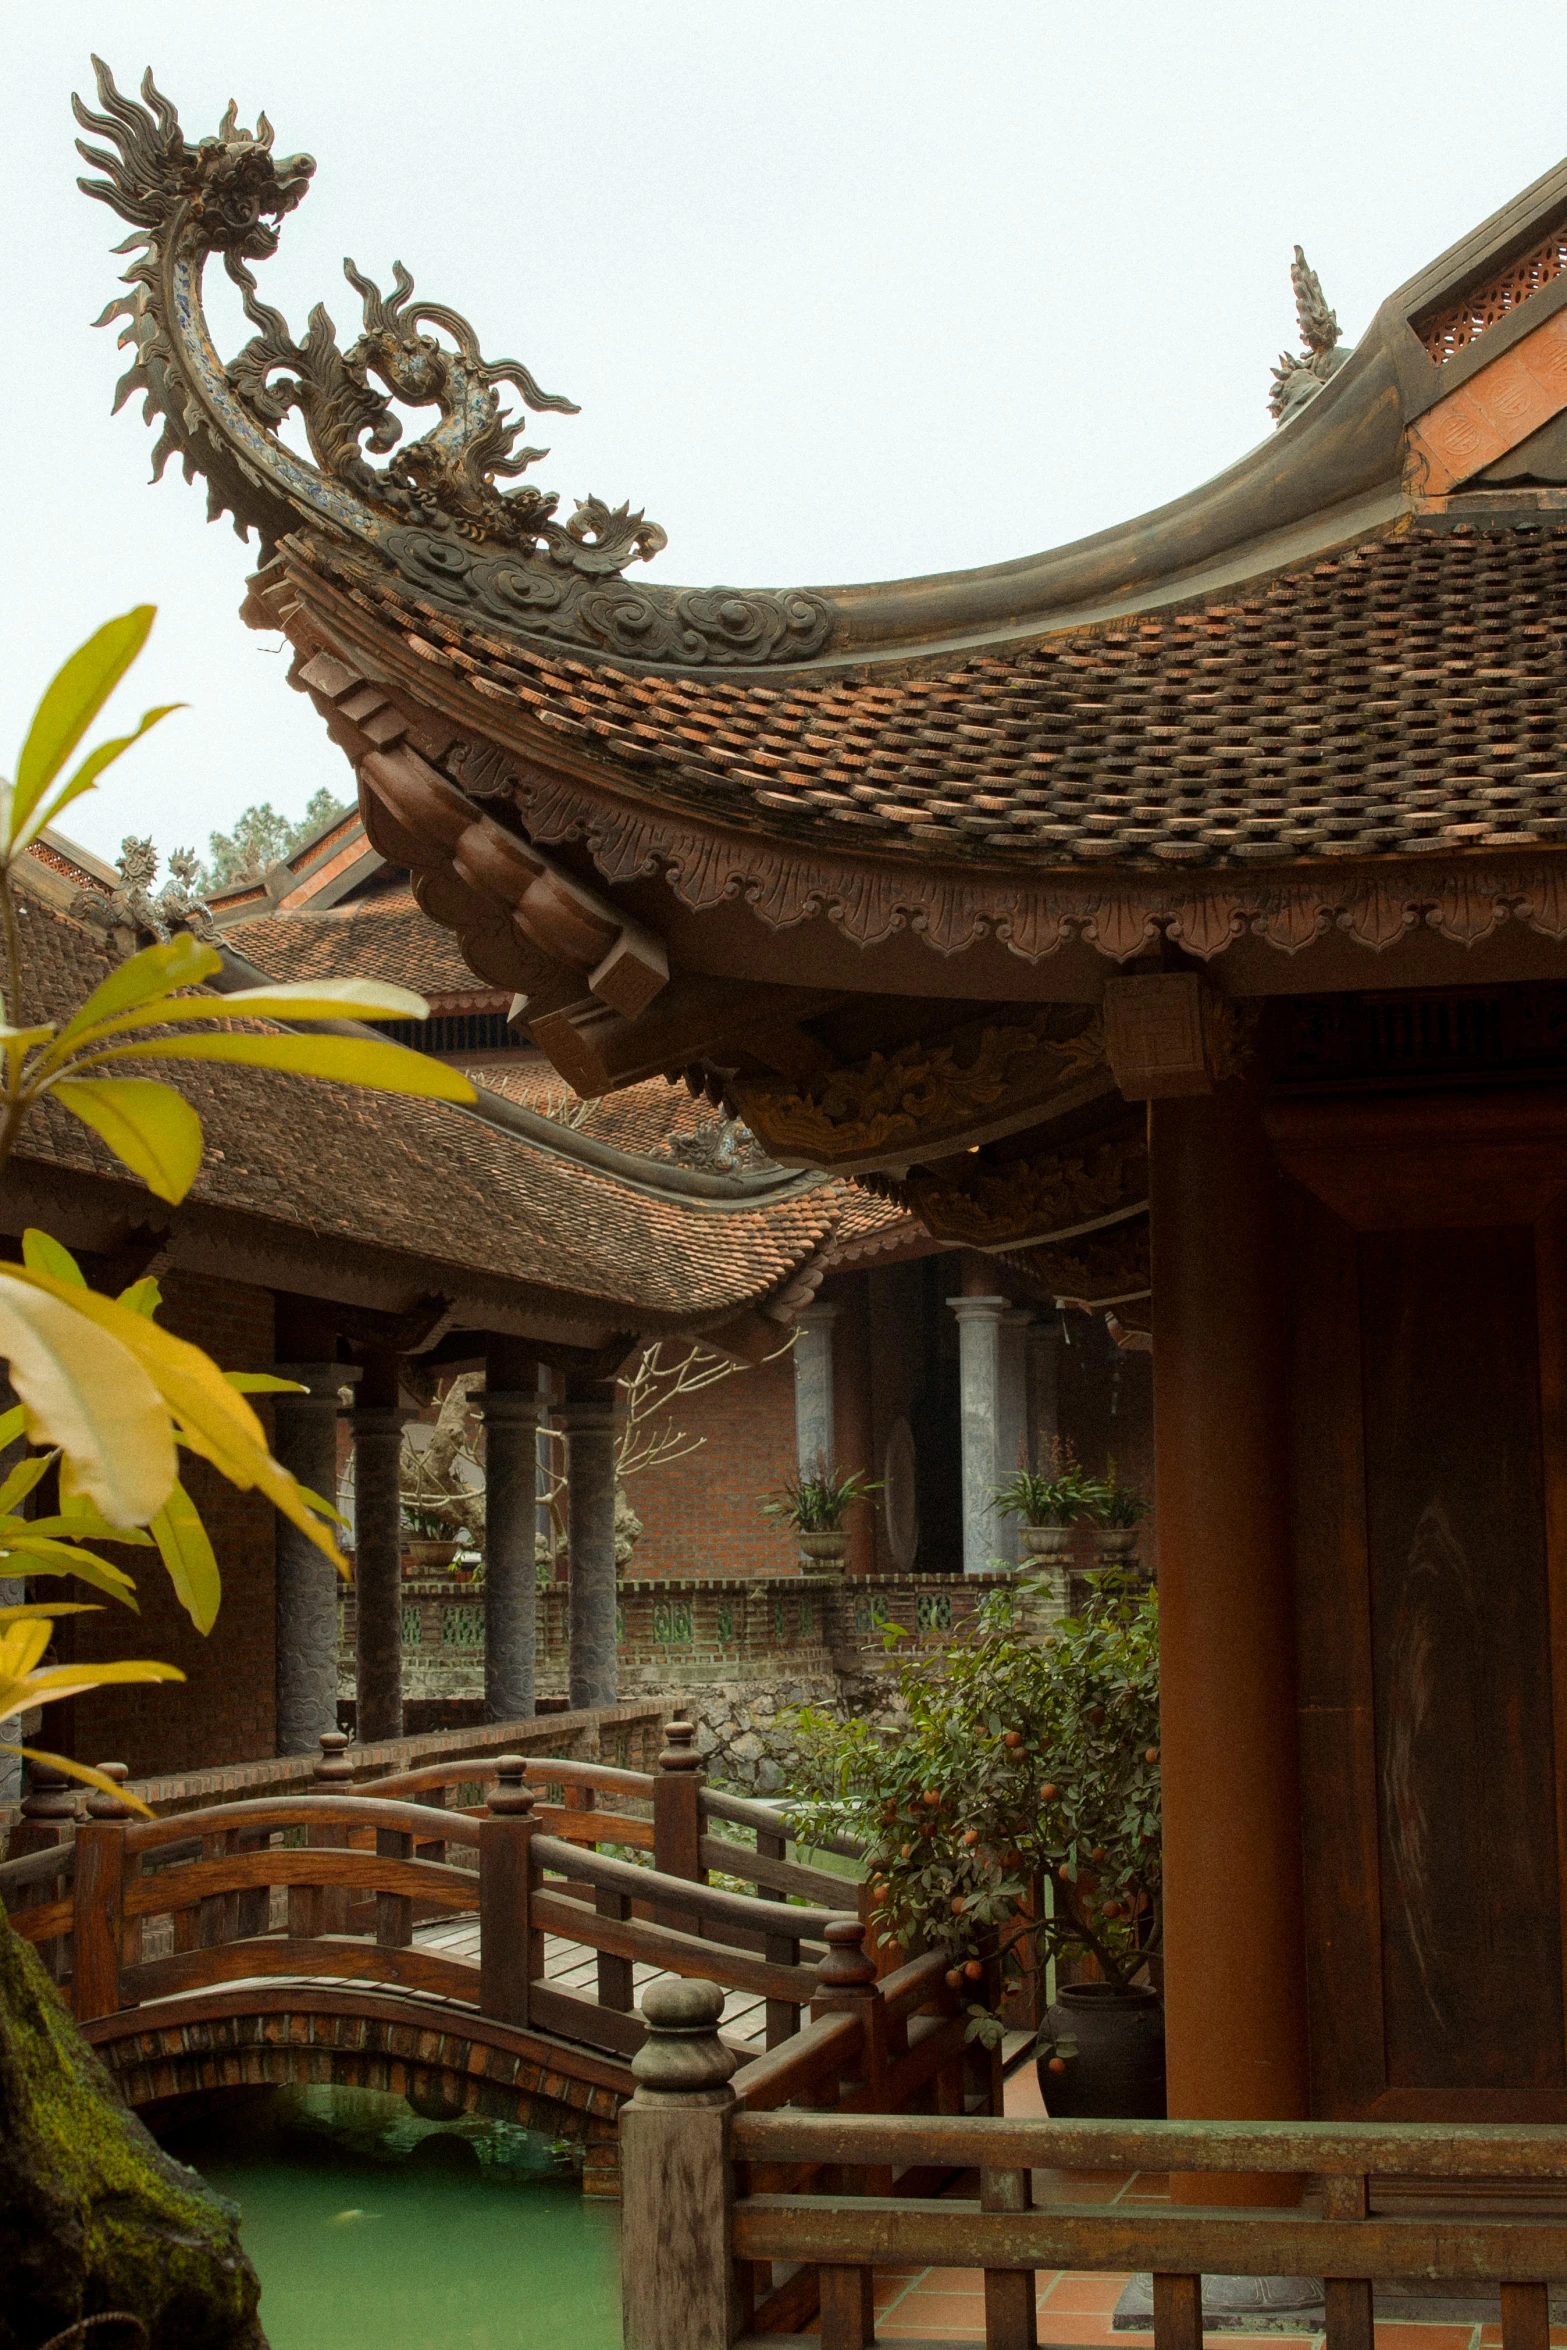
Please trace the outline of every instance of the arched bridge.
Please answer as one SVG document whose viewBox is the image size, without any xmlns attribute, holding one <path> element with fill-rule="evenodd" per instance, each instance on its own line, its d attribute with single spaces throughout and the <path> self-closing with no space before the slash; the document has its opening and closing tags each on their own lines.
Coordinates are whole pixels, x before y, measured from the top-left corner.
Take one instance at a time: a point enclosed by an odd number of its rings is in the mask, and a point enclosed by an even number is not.
<svg viewBox="0 0 1567 2350">
<path fill-rule="evenodd" d="M 145 2109 L 198 2093 L 300 2080 L 390 2090 L 436 2118 L 478 2111 L 569 2139 L 582 2149 L 586 2189 L 616 2193 L 616 2122 L 644 2030 L 635 2002 L 658 1974 L 700 1976 L 725 1988 L 724 2033 L 744 2065 L 797 2040 L 803 2018 L 874 1988 L 851 1883 L 789 1859 L 776 1817 L 764 1807 L 703 1787 L 687 1724 L 677 1723 L 656 1775 L 563 1758 L 497 1757 L 446 1762 L 354 1787 L 342 1755 L 326 1753 L 313 1791 L 147 1820 L 100 1796 L 70 1844 L 0 1865 L 0 1886 L 16 1928 L 37 1946 L 132 2105 Z M 745 1895 L 706 1882 L 717 1870 L 757 1887 Z M 713 1833 L 720 1825 L 754 1833 L 755 1847 Z"/>
</svg>

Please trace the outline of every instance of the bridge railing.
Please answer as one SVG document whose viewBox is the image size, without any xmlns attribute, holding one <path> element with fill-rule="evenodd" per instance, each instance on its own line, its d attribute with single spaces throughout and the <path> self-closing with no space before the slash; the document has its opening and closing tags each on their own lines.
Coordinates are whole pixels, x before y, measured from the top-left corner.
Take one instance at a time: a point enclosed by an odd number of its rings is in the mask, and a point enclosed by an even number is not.
<svg viewBox="0 0 1567 2350">
<path fill-rule="evenodd" d="M 717 2012 L 649 1996 L 651 2040 L 638 2064 L 639 2090 L 622 2113 L 622 2261 L 625 2350 L 726 2350 L 800 2327 L 800 2308 L 819 2309 L 820 2350 L 861 2350 L 874 2339 L 872 2272 L 939 2265 L 983 2272 L 987 2350 L 1036 2350 L 1036 2273 L 1060 2269 L 1152 2272 L 1155 2350 L 1203 2350 L 1203 2274 L 1323 2277 L 1327 2350 L 1373 2350 L 1375 2283 L 1401 2278 L 1499 2289 L 1504 2350 L 1548 2350 L 1548 2280 L 1567 2274 L 1567 2224 L 1554 2217 L 1484 2216 L 1471 2200 L 1463 2214 L 1387 2214 L 1376 2208 L 1375 2180 L 1567 2182 L 1567 2130 L 1557 2125 L 1502 2125 L 1052 2121 L 873 2109 L 849 2096 L 828 2112 L 806 2057 L 832 2072 L 845 2060 L 840 2017 L 802 2033 L 798 2049 L 759 2061 L 725 2085 L 728 2061 L 713 2029 Z M 1033 2201 L 1036 2172 L 1138 2172 L 1279 2175 L 1281 2207 L 1292 2177 L 1311 2182 L 1302 2202 L 1275 2209 L 1188 2203 L 1176 2202 Z M 760 2300 L 757 2281 L 774 2275 L 786 2263 L 787 2281 Z M 772 2092 L 787 2082 L 804 2089 L 792 2111 Z M 973 2186 L 961 2197 L 939 2188 L 956 2178 Z"/>
</svg>

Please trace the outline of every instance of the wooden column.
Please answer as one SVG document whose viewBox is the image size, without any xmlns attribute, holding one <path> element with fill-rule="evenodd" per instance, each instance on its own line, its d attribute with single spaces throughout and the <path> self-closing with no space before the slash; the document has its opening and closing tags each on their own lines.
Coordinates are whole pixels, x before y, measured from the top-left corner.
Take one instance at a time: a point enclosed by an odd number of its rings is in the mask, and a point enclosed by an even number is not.
<svg viewBox="0 0 1567 2350">
<path fill-rule="evenodd" d="M 619 1689 L 616 1628 L 615 1495 L 615 1407 L 613 1383 L 597 1382 L 569 1395 L 559 1418 L 567 1433 L 570 1589 L 569 1594 L 569 1695 L 573 1710 L 615 1705 Z"/>
<path fill-rule="evenodd" d="M 1205 1095 L 1150 1103 L 1156 1474 L 1161 1576 L 1161 1750 L 1164 1795 L 1165 1967 L 1169 2110 L 1177 2118 L 1303 2118 L 1308 2110 L 1300 1813 L 1291 1569 L 1287 1537 L 1283 1343 L 1277 1273 L 1277 1178 L 1252 1090 L 1232 1081 Z M 1286 2181 L 1234 2176 L 1185 2182 L 1196 2200 L 1226 2203 L 1294 2200 Z"/>
<path fill-rule="evenodd" d="M 399 1365 L 395 1354 L 380 1348 L 367 1351 L 363 1377 L 352 1418 L 355 1449 L 355 1555 L 357 1696 L 356 1741 L 362 1744 L 401 1738 L 403 1730 L 401 1671 L 401 1503 L 400 1470 L 403 1425 L 410 1415 L 399 1407 Z"/>
<path fill-rule="evenodd" d="M 486 1528 L 485 1586 L 485 1717 L 487 1721 L 531 1719 L 536 1709 L 537 1575 L 536 1563 L 537 1457 L 540 1398 L 533 1360 L 518 1360 L 512 1342 L 500 1341 L 489 1350 L 486 1393 L 474 1399 L 485 1424 Z"/>
<path fill-rule="evenodd" d="M 276 1750 L 280 1755 L 316 1753 L 322 1731 L 335 1728 L 338 1661 L 338 1575 L 330 1563 L 299 1529 L 279 1516 L 276 1522 Z M 338 1390 L 358 1373 L 330 1360 L 278 1362 L 278 1375 L 299 1381 L 307 1392 L 274 1397 L 277 1459 L 305 1486 L 329 1500 L 336 1498 Z"/>
</svg>

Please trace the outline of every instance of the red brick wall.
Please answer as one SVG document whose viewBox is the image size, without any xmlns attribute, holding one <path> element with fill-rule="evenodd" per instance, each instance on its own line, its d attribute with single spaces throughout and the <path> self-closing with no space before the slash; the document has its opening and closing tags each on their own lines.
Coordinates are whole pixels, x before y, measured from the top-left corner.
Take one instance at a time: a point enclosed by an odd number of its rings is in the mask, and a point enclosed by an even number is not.
<svg viewBox="0 0 1567 2350">
<path fill-rule="evenodd" d="M 692 1455 L 632 1478 L 626 1491 L 644 1526 L 629 1573 L 636 1577 L 726 1575 L 789 1572 L 799 1563 L 793 1542 L 759 1513 L 758 1500 L 794 1470 L 796 1455 L 793 1364 L 787 1353 L 776 1361 L 741 1370 L 707 1390 L 672 1404 L 669 1415 L 675 1425 L 705 1436 L 706 1442 Z"/>
<path fill-rule="evenodd" d="M 184 1684 L 129 1684 L 76 1699 L 71 1744 L 79 1760 L 124 1760 L 134 1777 L 169 1774 L 271 1755 L 274 1741 L 274 1518 L 270 1504 L 254 1493 L 239 1493 L 205 1463 L 182 1453 L 181 1474 L 206 1523 L 223 1576 L 223 1601 L 212 1633 L 202 1639 L 176 1599 L 157 1553 L 128 1549 L 114 1554 L 137 1579 L 139 1615 L 106 1601 L 103 1613 L 75 1621 L 75 1654 L 81 1658 L 150 1657 L 176 1665 L 188 1675 Z M 265 1367 L 273 1355 L 273 1301 L 270 1291 L 179 1272 L 163 1277 L 162 1325 L 205 1349 L 224 1369 Z M 47 1747 L 53 1723 L 46 1713 L 41 1737 Z"/>
</svg>

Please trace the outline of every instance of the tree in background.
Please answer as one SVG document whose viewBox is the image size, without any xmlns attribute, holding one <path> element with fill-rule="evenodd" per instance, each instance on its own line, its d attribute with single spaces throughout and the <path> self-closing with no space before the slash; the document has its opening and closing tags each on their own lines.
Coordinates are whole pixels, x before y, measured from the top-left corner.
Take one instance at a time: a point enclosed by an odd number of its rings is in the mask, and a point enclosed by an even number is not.
<svg viewBox="0 0 1567 2350">
<path fill-rule="evenodd" d="M 291 854 L 332 819 L 347 812 L 347 804 L 324 785 L 314 794 L 300 818 L 293 822 L 275 809 L 269 801 L 254 804 L 240 814 L 231 833 L 213 832 L 209 835 L 209 859 L 201 873 L 201 894 L 206 895 L 261 878 L 271 866 Z"/>
</svg>

